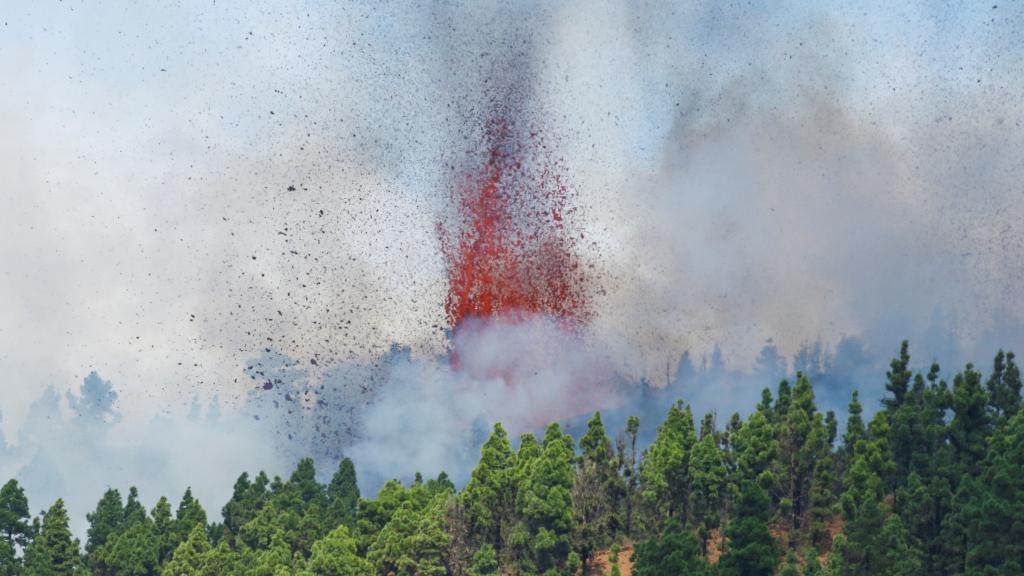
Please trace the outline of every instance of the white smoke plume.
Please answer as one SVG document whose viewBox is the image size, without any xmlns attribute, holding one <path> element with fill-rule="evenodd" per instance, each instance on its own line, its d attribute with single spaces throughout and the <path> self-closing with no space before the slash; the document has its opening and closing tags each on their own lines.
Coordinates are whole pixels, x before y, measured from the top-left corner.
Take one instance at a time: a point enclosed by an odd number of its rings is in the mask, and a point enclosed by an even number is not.
<svg viewBox="0 0 1024 576">
<path fill-rule="evenodd" d="M 675 393 L 723 419 L 733 410 L 750 409 L 760 388 L 795 370 L 814 368 L 821 396 L 840 407 L 851 387 L 880 391 L 885 362 L 908 337 L 918 367 L 938 358 L 948 372 L 967 359 L 984 366 L 997 347 L 1020 348 L 1024 340 L 1024 146 L 1022 7 L 1006 3 L 937 11 L 926 3 L 781 3 L 754 5 L 609 1 L 408 7 L 405 3 L 264 8 L 247 3 L 126 8 L 16 2 L 4 16 L 0 72 L 10 90 L 0 91 L 1 234 L 0 347 L 7 474 L 25 477 L 35 509 L 62 493 L 79 522 L 107 485 L 138 485 L 149 506 L 161 493 L 175 499 L 190 482 L 209 512 L 220 507 L 235 475 L 244 470 L 286 471 L 297 456 L 312 453 L 327 468 L 345 453 L 356 457 L 369 486 L 383 478 L 444 469 L 464 479 L 478 444 L 495 419 L 522 433 L 550 418 L 573 418 L 599 407 L 642 412 L 649 431 Z M 520 327 L 491 327 L 455 344 L 445 340 L 445 270 L 436 235 L 455 168 L 473 149 L 491 97 L 516 84 L 578 192 L 582 257 L 595 273 L 593 323 L 568 336 L 542 318 Z M 80 416 L 79 372 L 94 369 L 114 383 L 119 400 L 98 424 Z M 220 421 L 188 420 L 185 407 L 195 397 L 226 400 Z M 459 349 L 465 368 L 452 369 L 445 359 L 450 344 Z M 623 384 L 643 380 L 668 389 L 664 393 Z"/>
<path fill-rule="evenodd" d="M 390 365 L 388 375 L 360 420 L 361 435 L 347 451 L 373 486 L 391 477 L 410 478 L 415 471 L 433 475 L 445 470 L 457 481 L 465 481 L 479 456 L 478 449 L 495 422 L 502 422 L 511 435 L 538 431 L 549 422 L 578 417 L 601 407 L 613 407 L 622 401 L 610 361 L 550 318 L 534 317 L 514 323 L 494 322 L 463 326 L 452 343 L 458 369 L 445 358 L 416 361 L 409 359 Z"/>
</svg>

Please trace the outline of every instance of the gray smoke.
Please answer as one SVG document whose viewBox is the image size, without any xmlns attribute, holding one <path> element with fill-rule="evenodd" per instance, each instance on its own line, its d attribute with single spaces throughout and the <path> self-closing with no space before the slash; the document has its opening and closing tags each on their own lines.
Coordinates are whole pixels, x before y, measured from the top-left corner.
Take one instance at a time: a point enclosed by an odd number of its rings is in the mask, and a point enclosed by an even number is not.
<svg viewBox="0 0 1024 576">
<path fill-rule="evenodd" d="M 63 492 L 79 520 L 109 484 L 138 484 L 149 505 L 162 493 L 175 499 L 190 481 L 209 510 L 218 509 L 238 472 L 263 468 L 283 473 L 299 455 L 313 453 L 326 469 L 351 453 L 368 480 L 446 469 L 464 478 L 481 438 L 497 418 L 521 433 L 552 417 L 573 420 L 597 407 L 641 413 L 649 431 L 678 394 L 723 418 L 752 406 L 759 388 L 799 369 L 815 374 L 821 397 L 840 408 L 853 387 L 877 396 L 886 362 L 909 337 L 919 367 L 938 357 L 948 373 L 969 359 L 985 366 L 997 347 L 1019 348 L 1024 339 L 1024 155 L 1022 7 L 1002 4 L 940 9 L 914 2 L 895 9 L 886 3 L 665 4 L 615 1 L 408 7 L 405 3 L 262 8 L 245 3 L 151 8 L 17 4 L 5 16 L 0 74 L 12 89 L 0 92 L 1 209 L 0 373 L 4 374 L 4 472 L 30 480 L 34 509 Z M 593 277 L 594 320 L 578 334 L 564 335 L 540 318 L 521 328 L 478 334 L 475 370 L 455 371 L 447 364 L 444 263 L 437 242 L 437 223 L 448 216 L 448 185 L 480 155 L 481 128 L 498 103 L 541 128 L 579 202 L 579 250 Z M 96 370 L 115 384 L 119 398 L 98 419 L 79 384 L 82 370 Z M 219 419 L 187 418 L 194 397 L 225 400 Z M 519 389 L 495 378 L 517 357 Z M 577 388 L 594 366 L 603 371 L 594 388 Z"/>
<path fill-rule="evenodd" d="M 161 496 L 167 496 L 174 507 L 188 486 L 213 518 L 218 518 L 221 506 L 230 498 L 234 481 L 242 471 L 264 469 L 270 474 L 286 475 L 294 463 L 290 457 L 284 457 L 272 432 L 255 421 L 234 413 L 222 413 L 216 401 L 204 409 L 197 401 L 188 414 L 160 414 L 147 421 L 122 425 L 121 416 L 124 409 L 112 384 L 92 373 L 83 380 L 79 390 L 63 399 L 50 387 L 33 403 L 25 425 L 20 431 L 17 445 L 9 446 L 0 439 L 4 457 L 0 462 L 0 476 L 17 478 L 26 491 L 33 514 L 46 510 L 57 498 L 64 498 L 71 516 L 71 527 L 78 536 L 84 538 L 87 526 L 85 515 L 92 511 L 106 488 L 117 488 L 125 498 L 131 486 L 138 487 L 142 503 L 150 509 Z"/>
</svg>

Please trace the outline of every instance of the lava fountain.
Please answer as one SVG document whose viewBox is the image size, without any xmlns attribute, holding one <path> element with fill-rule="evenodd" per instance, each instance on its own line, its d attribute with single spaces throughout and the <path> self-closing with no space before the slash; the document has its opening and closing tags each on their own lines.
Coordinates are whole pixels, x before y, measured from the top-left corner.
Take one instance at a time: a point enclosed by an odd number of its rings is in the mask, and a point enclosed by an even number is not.
<svg viewBox="0 0 1024 576">
<path fill-rule="evenodd" d="M 543 315 L 555 319 L 567 329 L 576 329 L 589 318 L 587 279 L 575 250 L 575 238 L 571 234 L 568 223 L 575 210 L 570 204 L 570 190 L 565 181 L 561 164 L 550 157 L 551 152 L 541 132 L 536 130 L 518 131 L 504 118 L 494 118 L 485 127 L 486 154 L 481 167 L 472 171 L 451 189 L 457 219 L 452 227 L 440 227 L 443 253 L 448 267 L 449 292 L 444 306 L 454 337 L 469 327 L 496 323 L 517 323 L 528 317 Z"/>
<path fill-rule="evenodd" d="M 524 407 L 524 414 L 516 418 L 525 429 L 611 403 L 607 365 L 584 346 L 580 331 L 591 317 L 588 287 L 589 278 L 576 251 L 576 242 L 584 237 L 571 229 L 575 213 L 573 192 L 541 131 L 517 127 L 499 116 L 486 124 L 484 132 L 485 154 L 478 160 L 479 165 L 451 188 L 455 219 L 448 227 L 439 227 L 443 252 L 448 266 L 449 292 L 444 306 L 452 332 L 451 366 L 469 376 L 467 384 L 499 378 L 512 396 L 504 401 Z"/>
</svg>

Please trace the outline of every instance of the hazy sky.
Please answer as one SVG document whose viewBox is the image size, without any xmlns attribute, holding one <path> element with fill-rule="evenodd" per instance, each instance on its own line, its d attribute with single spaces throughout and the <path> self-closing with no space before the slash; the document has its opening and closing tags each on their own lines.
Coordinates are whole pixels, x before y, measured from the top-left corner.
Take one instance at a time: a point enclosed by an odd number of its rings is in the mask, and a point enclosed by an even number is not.
<svg viewBox="0 0 1024 576">
<path fill-rule="evenodd" d="M 1024 7 L 1018 2 L 778 2 L 771 8 L 720 3 L 568 2 L 494 3 L 184 2 L 12 1 L 0 6 L 0 404 L 9 438 L 46 385 L 73 389 L 93 369 L 117 385 L 126 419 L 181 409 L 192 395 L 234 397 L 244 363 L 268 346 L 297 357 L 368 358 L 397 341 L 427 352 L 443 347 L 445 275 L 436 235 L 451 171 L 464 165 L 496 78 L 531 85 L 537 117 L 578 192 L 583 253 L 596 271 L 593 338 L 615 349 L 632 369 L 644 371 L 689 348 L 701 353 L 719 342 L 737 368 L 749 363 L 765 339 L 773 336 L 786 354 L 810 339 L 858 335 L 889 350 L 900 339 L 949 330 L 965 353 L 987 358 L 993 345 L 1020 347 L 1024 313 Z"/>
</svg>

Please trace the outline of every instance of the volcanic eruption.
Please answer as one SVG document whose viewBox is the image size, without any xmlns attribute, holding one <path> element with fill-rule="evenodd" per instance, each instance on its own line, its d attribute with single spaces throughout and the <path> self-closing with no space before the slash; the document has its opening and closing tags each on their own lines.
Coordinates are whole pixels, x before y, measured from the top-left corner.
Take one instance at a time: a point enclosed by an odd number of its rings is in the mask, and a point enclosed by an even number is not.
<svg viewBox="0 0 1024 576">
<path fill-rule="evenodd" d="M 503 382 L 510 395 L 505 400 L 523 406 L 521 415 L 506 414 L 506 420 L 527 429 L 549 420 L 580 414 L 600 404 L 613 405 L 607 379 L 611 372 L 603 361 L 586 352 L 580 331 L 592 317 L 588 289 L 589 277 L 576 250 L 581 233 L 573 229 L 576 212 L 574 195 L 562 163 L 541 130 L 515 116 L 498 114 L 486 121 L 481 140 L 484 151 L 450 189 L 454 219 L 439 229 L 450 289 L 444 304 L 452 335 L 450 366 L 468 376 L 467 386 L 480 386 L 483 381 L 496 379 Z"/>
<path fill-rule="evenodd" d="M 451 191 L 456 217 L 453 225 L 439 227 L 447 268 L 449 291 L 445 304 L 447 317 L 454 335 L 480 324 L 519 322 L 536 314 L 555 318 L 561 326 L 571 329 L 578 327 L 589 318 L 587 278 L 575 249 L 575 239 L 568 225 L 575 211 L 561 163 L 553 157 L 542 131 L 497 115 L 486 123 L 483 139 L 487 147 L 482 163 L 453 185 Z"/>
</svg>

